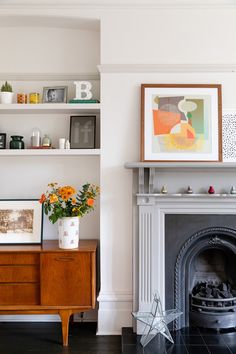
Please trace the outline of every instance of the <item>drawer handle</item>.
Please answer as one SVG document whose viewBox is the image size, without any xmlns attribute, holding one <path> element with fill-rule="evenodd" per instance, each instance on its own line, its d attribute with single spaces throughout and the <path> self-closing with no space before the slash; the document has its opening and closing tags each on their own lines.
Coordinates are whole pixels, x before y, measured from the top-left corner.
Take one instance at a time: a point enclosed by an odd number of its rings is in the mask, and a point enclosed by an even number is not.
<svg viewBox="0 0 236 354">
<path fill-rule="evenodd" d="M 64 256 L 55 258 L 56 261 L 74 261 L 74 258 L 72 257 L 65 257 L 67 256 L 63 257 Z"/>
</svg>

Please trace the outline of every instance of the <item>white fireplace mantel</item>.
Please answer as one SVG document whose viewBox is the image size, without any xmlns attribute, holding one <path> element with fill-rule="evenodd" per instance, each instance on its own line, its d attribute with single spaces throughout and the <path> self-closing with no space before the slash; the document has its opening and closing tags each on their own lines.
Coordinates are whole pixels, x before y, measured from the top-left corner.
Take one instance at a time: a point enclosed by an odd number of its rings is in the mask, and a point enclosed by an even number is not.
<svg viewBox="0 0 236 354">
<path fill-rule="evenodd" d="M 134 214 L 133 263 L 134 284 L 133 285 L 133 306 L 135 310 L 146 311 L 150 309 L 153 294 L 158 290 L 165 308 L 165 216 L 169 214 L 216 214 L 236 215 L 236 195 L 222 193 L 211 195 L 204 193 L 193 194 L 177 193 L 164 195 L 157 192 L 158 172 L 165 170 L 176 176 L 175 171 L 192 170 L 192 176 L 196 175 L 194 171 L 209 170 L 209 175 L 228 170 L 233 177 L 236 164 L 231 163 L 151 163 L 135 162 L 125 164 L 126 168 L 133 169 L 134 175 L 134 193 L 133 202 L 136 207 Z M 143 328 L 137 325 L 137 333 L 141 333 Z"/>
</svg>

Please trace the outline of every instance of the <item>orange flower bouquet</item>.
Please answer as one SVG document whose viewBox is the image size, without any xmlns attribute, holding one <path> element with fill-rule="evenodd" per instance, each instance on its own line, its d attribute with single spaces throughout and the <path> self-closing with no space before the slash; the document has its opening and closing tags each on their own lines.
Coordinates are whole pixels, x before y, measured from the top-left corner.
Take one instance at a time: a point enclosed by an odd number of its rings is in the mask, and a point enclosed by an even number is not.
<svg viewBox="0 0 236 354">
<path fill-rule="evenodd" d="M 66 217 L 81 217 L 94 209 L 94 202 L 96 198 L 99 193 L 99 187 L 88 183 L 83 185 L 80 191 L 78 191 L 74 188 L 70 186 L 64 186 L 60 187 L 57 183 L 51 183 L 48 185 L 49 189 L 41 196 L 40 201 L 44 206 L 44 210 L 45 214 L 49 216 L 49 220 L 54 224 L 59 219 Z"/>
</svg>

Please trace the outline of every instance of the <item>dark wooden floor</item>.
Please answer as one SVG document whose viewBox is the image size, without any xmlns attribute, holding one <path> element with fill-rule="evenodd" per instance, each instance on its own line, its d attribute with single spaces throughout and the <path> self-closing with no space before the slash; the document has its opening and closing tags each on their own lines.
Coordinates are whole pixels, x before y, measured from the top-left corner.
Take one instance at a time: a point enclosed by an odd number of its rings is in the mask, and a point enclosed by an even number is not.
<svg viewBox="0 0 236 354">
<path fill-rule="evenodd" d="M 70 324 L 69 341 L 69 348 L 63 348 L 61 344 L 61 323 L 35 323 L 27 322 L 22 323 L 16 322 L 14 323 L 0 323 L 0 354 L 59 354 L 57 353 L 70 354 L 121 354 L 121 336 L 96 336 L 96 323 L 74 323 Z"/>
</svg>

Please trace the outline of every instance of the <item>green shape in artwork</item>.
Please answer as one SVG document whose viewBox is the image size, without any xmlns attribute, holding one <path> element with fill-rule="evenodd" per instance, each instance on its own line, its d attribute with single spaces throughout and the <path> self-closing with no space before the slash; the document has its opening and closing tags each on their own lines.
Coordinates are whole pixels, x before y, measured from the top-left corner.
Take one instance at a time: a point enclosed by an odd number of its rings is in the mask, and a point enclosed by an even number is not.
<svg viewBox="0 0 236 354">
<path fill-rule="evenodd" d="M 187 116 L 188 118 L 192 118 L 192 114 L 189 112 L 188 111 Z"/>
<path fill-rule="evenodd" d="M 191 118 L 192 127 L 193 127 L 197 135 L 198 134 L 202 134 L 206 135 L 207 133 L 208 132 L 204 131 L 204 100 L 202 99 L 194 99 L 190 98 L 192 99 L 188 99 L 185 101 L 191 101 L 196 103 L 197 107 L 195 110 L 190 113 L 192 117 Z M 189 115 L 188 118 L 190 118 Z"/>
</svg>

